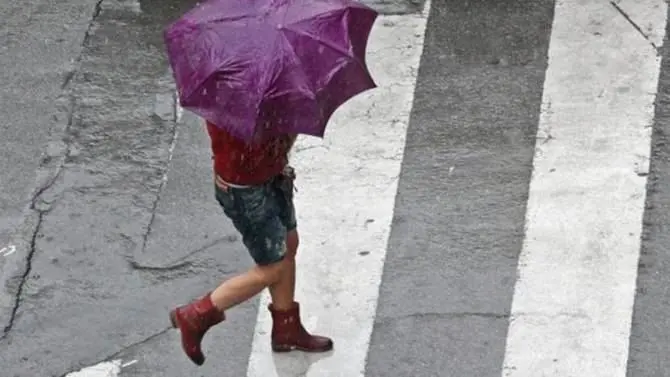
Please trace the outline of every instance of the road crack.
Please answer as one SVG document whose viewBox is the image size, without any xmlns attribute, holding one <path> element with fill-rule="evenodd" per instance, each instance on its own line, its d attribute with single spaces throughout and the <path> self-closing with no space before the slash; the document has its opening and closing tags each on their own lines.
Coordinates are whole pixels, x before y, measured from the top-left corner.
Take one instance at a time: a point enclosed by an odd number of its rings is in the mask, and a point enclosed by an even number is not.
<svg viewBox="0 0 670 377">
<path fill-rule="evenodd" d="M 610 0 L 610 4 L 630 23 L 647 41 L 655 50 L 658 57 L 661 54 L 660 49 L 650 38 L 646 33 L 644 33 L 640 26 L 634 21 L 632 19 L 616 2 Z"/>
<path fill-rule="evenodd" d="M 221 237 L 214 240 L 183 255 L 160 266 L 154 266 L 142 264 L 134 260 L 129 260 L 129 263 L 133 269 L 149 271 L 170 271 L 177 270 L 189 267 L 193 265 L 193 262 L 186 260 L 194 255 L 205 251 L 216 245 L 223 243 L 235 243 L 239 238 L 235 235 L 228 235 L 230 236 Z"/>
<path fill-rule="evenodd" d="M 102 9 L 102 5 L 105 0 L 98 0 L 94 6 L 93 12 L 88 26 L 84 34 L 84 37 L 82 43 L 82 47 L 85 48 L 92 35 L 93 27 L 96 21 L 101 13 Z M 74 78 L 77 72 L 77 68 L 83 57 L 83 52 L 77 56 L 74 60 L 75 65 L 73 69 L 67 73 L 65 77 L 61 86 L 61 89 L 65 90 L 70 84 Z"/>
<path fill-rule="evenodd" d="M 10 313 L 8 324 L 3 329 L 3 333 L 0 337 L 0 340 L 4 340 L 8 336 L 14 325 L 21 302 L 21 298 L 25 285 L 32 270 L 32 264 L 36 249 L 36 244 L 38 236 L 41 231 L 45 215 L 48 213 L 48 210 L 37 210 L 38 214 L 37 223 L 32 233 L 30 241 L 30 246 L 27 257 L 26 255 L 25 269 L 21 277 L 14 299 L 14 303 Z"/>
<path fill-rule="evenodd" d="M 24 273 L 21 276 L 14 298 L 14 303 L 10 312 L 10 316 L 7 324 L 3 329 L 2 335 L 0 335 L 0 340 L 4 340 L 8 336 L 14 325 L 21 302 L 21 298 L 25 285 L 32 270 L 32 262 L 37 249 L 37 240 L 41 232 L 45 217 L 50 211 L 54 202 L 47 202 L 42 197 L 49 189 L 53 187 L 62 175 L 64 168 L 64 161 L 61 161 L 57 166 L 55 171 L 51 177 L 47 182 L 37 188 L 32 196 L 29 209 L 37 214 L 37 218 L 35 226 L 31 233 L 28 253 L 26 257 Z M 72 115 L 69 116 L 68 127 L 71 122 Z M 72 112 L 72 108 L 70 108 L 70 113 Z"/>
<path fill-rule="evenodd" d="M 129 263 L 132 269 L 142 271 L 148 271 L 165 272 L 176 271 L 192 267 L 193 263 L 188 261 L 166 266 L 153 266 L 143 265 L 135 261 L 130 261 Z"/>
<path fill-rule="evenodd" d="M 456 319 L 472 317 L 495 319 L 505 319 L 511 317 L 507 314 L 499 313 L 473 312 L 446 312 L 442 313 L 436 312 L 424 312 L 422 313 L 415 313 L 394 317 L 385 317 L 379 318 L 379 323 L 384 323 L 395 322 L 411 318 L 422 319 Z"/>
<path fill-rule="evenodd" d="M 135 347 L 143 345 L 165 334 L 172 329 L 172 327 L 168 327 L 143 339 L 126 346 L 123 346 L 121 349 L 106 357 L 93 363 L 92 365 L 96 365 L 105 362 L 110 362 L 119 357 L 123 353 L 127 350 Z M 70 370 L 70 371 L 63 373 L 58 377 L 65 377 L 76 370 Z M 81 369 L 81 367 L 77 367 L 76 371 Z"/>
<path fill-rule="evenodd" d="M 149 239 L 152 234 L 158 207 L 165 187 L 168 180 L 168 174 L 171 162 L 173 158 L 178 136 L 178 130 L 177 128 L 180 116 L 179 109 L 178 97 L 175 95 L 173 99 L 171 139 L 170 145 L 168 151 L 168 156 L 164 173 L 160 185 L 159 185 L 155 199 L 152 204 L 151 215 L 145 233 L 143 234 L 141 252 L 144 253 L 146 249 Z"/>
</svg>

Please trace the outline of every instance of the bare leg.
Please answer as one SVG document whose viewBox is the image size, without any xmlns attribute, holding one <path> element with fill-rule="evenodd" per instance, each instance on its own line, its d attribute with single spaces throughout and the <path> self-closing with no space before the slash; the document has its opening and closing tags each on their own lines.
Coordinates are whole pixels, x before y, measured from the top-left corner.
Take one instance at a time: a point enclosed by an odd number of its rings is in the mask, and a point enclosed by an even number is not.
<svg viewBox="0 0 670 377">
<path fill-rule="evenodd" d="M 300 307 L 295 301 L 296 262 L 295 257 L 298 246 L 298 237 L 297 230 L 287 233 L 287 254 L 283 262 L 284 266 L 277 282 L 270 286 L 269 290 L 272 297 L 272 303 L 269 307 L 272 316 L 273 324 L 271 336 L 271 345 L 274 352 L 288 352 L 294 350 L 300 350 L 308 352 L 325 352 L 333 349 L 333 341 L 329 338 L 322 336 L 310 334 L 304 327 L 300 318 Z"/>
<path fill-rule="evenodd" d="M 272 298 L 273 307 L 278 310 L 287 310 L 292 308 L 294 304 L 295 298 L 296 270 L 296 263 L 295 258 L 299 242 L 297 230 L 288 231 L 286 240 L 287 252 L 285 258 L 281 263 L 283 264 L 278 279 L 275 283 L 269 286 L 269 291 Z"/>
<path fill-rule="evenodd" d="M 265 288 L 277 281 L 282 274 L 284 268 L 285 260 L 271 265 L 263 266 L 256 266 L 245 273 L 234 277 L 224 282 L 212 292 L 211 297 L 213 303 L 219 310 L 224 311 L 249 299 L 261 292 Z"/>
</svg>

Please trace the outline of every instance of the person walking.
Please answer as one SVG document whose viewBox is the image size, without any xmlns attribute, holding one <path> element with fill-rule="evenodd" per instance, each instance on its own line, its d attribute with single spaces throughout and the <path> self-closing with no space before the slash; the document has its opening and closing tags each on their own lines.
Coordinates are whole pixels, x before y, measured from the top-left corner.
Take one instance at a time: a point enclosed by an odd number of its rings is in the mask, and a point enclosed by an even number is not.
<svg viewBox="0 0 670 377">
<path fill-rule="evenodd" d="M 299 303 L 295 300 L 296 257 L 299 241 L 293 197 L 294 170 L 288 165 L 288 156 L 298 133 L 323 138 L 329 119 L 340 106 L 358 94 L 377 87 L 366 64 L 366 49 L 369 36 L 378 14 L 374 9 L 356 0 L 261 1 L 203 1 L 168 26 L 163 36 L 182 108 L 205 119 L 213 153 L 215 197 L 242 237 L 242 241 L 256 264 L 250 270 L 228 280 L 192 303 L 178 307 L 169 313 L 174 328 L 180 329 L 182 348 L 193 362 L 201 366 L 205 361 L 200 342 L 211 327 L 225 320 L 225 312 L 268 288 L 271 298 L 268 308 L 272 317 L 271 345 L 274 352 L 292 351 L 323 352 L 333 349 L 333 339 L 309 333 L 301 324 Z"/>
<path fill-rule="evenodd" d="M 311 352 L 324 352 L 333 349 L 333 342 L 330 338 L 310 334 L 301 324 L 299 303 L 295 301 L 296 257 L 299 241 L 293 197 L 295 173 L 288 163 L 289 153 L 296 139 L 296 135 L 279 136 L 251 144 L 236 138 L 225 130 L 206 121 L 213 157 L 215 198 L 242 237 L 243 243 L 255 262 L 255 266 L 246 272 L 225 281 L 215 289 L 192 303 L 178 307 L 170 312 L 171 324 L 180 331 L 182 347 L 187 356 L 197 365 L 204 365 L 205 357 L 201 348 L 202 339 L 210 328 L 225 320 L 225 311 L 255 296 L 267 287 L 272 300 L 268 306 L 273 322 L 270 342 L 274 352 L 285 352 L 296 350 Z"/>
</svg>

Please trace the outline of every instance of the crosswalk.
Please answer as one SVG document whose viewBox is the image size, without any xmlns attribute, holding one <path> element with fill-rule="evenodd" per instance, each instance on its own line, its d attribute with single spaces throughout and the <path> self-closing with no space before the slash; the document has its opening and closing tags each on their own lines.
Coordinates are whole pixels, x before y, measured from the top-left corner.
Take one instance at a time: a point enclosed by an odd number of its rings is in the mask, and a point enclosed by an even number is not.
<svg viewBox="0 0 670 377">
<path fill-rule="evenodd" d="M 670 375 L 670 323 L 668 319 L 670 192 L 670 100 L 670 61 L 665 44 L 668 8 L 665 0 L 597 0 L 477 1 L 447 0 L 424 3 L 422 12 L 382 15 L 375 25 L 368 48 L 368 61 L 379 88 L 359 95 L 336 113 L 324 139 L 300 138 L 292 159 L 298 173 L 296 201 L 301 242 L 298 258 L 297 298 L 302 304 L 306 327 L 334 338 L 336 350 L 327 354 L 271 354 L 268 339 L 270 328 L 267 294 L 230 312 L 230 320 L 209 332 L 205 341 L 208 363 L 197 369 L 180 352 L 177 332 L 164 328 L 166 309 L 212 287 L 221 277 L 247 266 L 239 241 L 211 241 L 234 232 L 217 210 L 207 186 L 183 201 L 185 180 L 209 176 L 208 147 L 199 118 L 183 113 L 168 179 L 157 219 L 141 263 L 175 257 L 199 260 L 210 267 L 163 280 L 170 293 L 133 276 L 114 283 L 125 296 L 120 305 L 112 295 L 99 295 L 101 308 L 120 308 L 141 318 L 135 326 L 132 317 L 73 328 L 73 321 L 44 323 L 20 311 L 14 327 L 27 337 L 11 336 L 0 347 L 0 376 L 62 375 L 70 377 L 148 376 L 313 377 L 653 377 Z M 63 375 L 63 368 L 30 359 L 35 352 L 80 366 Z M 182 256 L 178 252 L 191 233 L 194 239 L 206 232 L 206 246 Z M 118 340 L 95 336 L 95 327 L 109 335 L 120 322 L 127 324 Z M 189 218 L 189 225 L 169 225 L 178 216 Z M 61 345 L 39 341 L 42 330 Z M 381 9 L 406 9 L 381 2 L 372 4 Z M 152 307 L 142 306 L 149 296 Z"/>
</svg>

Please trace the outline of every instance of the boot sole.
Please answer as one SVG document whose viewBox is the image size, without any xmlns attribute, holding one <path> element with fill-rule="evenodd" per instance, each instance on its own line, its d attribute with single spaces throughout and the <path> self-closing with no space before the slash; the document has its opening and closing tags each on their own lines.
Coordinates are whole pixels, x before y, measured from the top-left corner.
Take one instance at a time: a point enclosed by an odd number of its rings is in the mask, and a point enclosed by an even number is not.
<svg viewBox="0 0 670 377">
<path fill-rule="evenodd" d="M 293 351 L 300 351 L 308 353 L 321 353 L 330 351 L 334 348 L 332 344 L 328 346 L 316 349 L 309 349 L 301 347 L 295 346 L 272 346 L 272 350 L 277 353 L 285 353 Z"/>
</svg>

